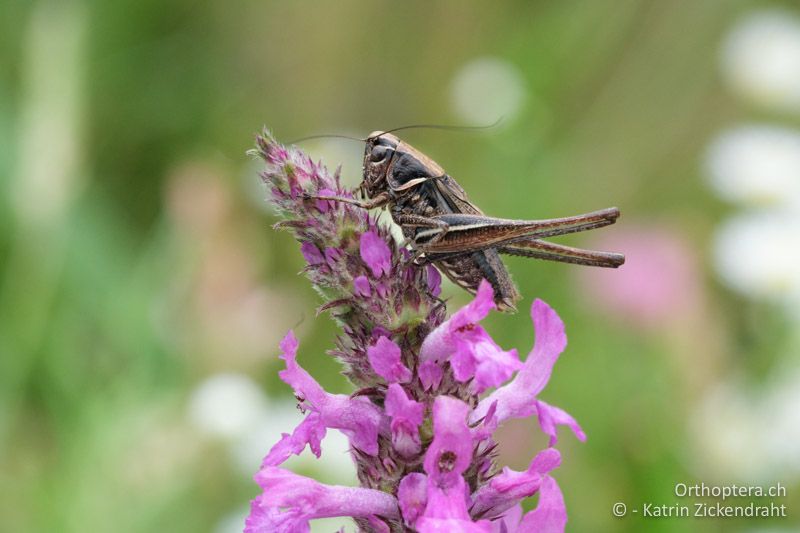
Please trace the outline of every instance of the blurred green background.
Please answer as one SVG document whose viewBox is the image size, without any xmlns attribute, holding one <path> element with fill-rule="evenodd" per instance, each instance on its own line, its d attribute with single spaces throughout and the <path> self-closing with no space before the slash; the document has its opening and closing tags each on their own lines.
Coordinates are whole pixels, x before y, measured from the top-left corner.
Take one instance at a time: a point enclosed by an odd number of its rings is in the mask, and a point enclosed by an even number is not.
<svg viewBox="0 0 800 533">
<path fill-rule="evenodd" d="M 412 123 L 489 124 L 502 115 L 502 124 L 480 133 L 409 130 L 402 136 L 441 163 L 487 213 L 505 217 L 547 218 L 618 205 L 624 214 L 617 226 L 562 242 L 625 251 L 629 261 L 619 272 L 589 272 L 579 267 L 513 259 L 507 262 L 524 296 L 520 314 L 491 316 L 486 325 L 501 345 L 527 353 L 534 337 L 526 309 L 535 296 L 547 300 L 564 318 L 570 343 L 542 397 L 573 413 L 589 435 L 586 444 L 562 435 L 563 467 L 557 471 L 574 531 L 796 531 L 800 524 L 800 276 L 794 254 L 800 249 L 797 192 L 800 187 L 800 7 L 794 2 L 719 1 L 411 2 L 4 0 L 0 16 L 0 531 L 238 531 L 257 486 L 250 480 L 263 454 L 296 419 L 290 390 L 277 379 L 277 342 L 290 326 L 299 332 L 302 362 L 328 389 L 350 391 L 326 352 L 336 331 L 327 316 L 314 317 L 319 299 L 299 272 L 303 260 L 292 237 L 269 228 L 277 219 L 262 200 L 257 163 L 244 155 L 263 125 L 283 141 L 323 132 L 357 135 Z M 673 494 L 678 483 L 784 484 L 788 519 L 613 518 L 611 505 L 690 503 Z M 501 448 L 504 462 L 521 469 L 545 442 L 529 423 L 504 427 Z M 301 143 L 332 166 L 343 163 L 346 183 L 359 183 L 361 144 L 334 140 Z M 299 458 L 294 468 L 329 482 L 353 483 L 341 442 L 330 436 L 332 450 L 319 463 Z M 468 301 L 462 291 L 445 286 L 454 306 Z M 336 521 L 315 526 L 318 531 L 335 531 Z"/>
</svg>

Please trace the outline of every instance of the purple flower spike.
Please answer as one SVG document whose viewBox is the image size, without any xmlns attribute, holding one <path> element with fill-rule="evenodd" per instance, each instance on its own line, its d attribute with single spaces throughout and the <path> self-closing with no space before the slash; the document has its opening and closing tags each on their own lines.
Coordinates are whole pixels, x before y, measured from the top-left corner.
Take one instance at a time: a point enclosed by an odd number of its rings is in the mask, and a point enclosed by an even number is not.
<svg viewBox="0 0 800 533">
<path fill-rule="evenodd" d="M 260 470 L 255 477 L 256 482 L 264 489 L 263 493 L 251 502 L 251 514 L 246 521 L 245 533 L 293 533 L 309 531 L 309 521 L 316 518 L 348 516 L 369 518 L 375 516 L 390 518 L 399 518 L 397 499 L 384 492 L 372 489 L 325 485 L 306 477 L 295 474 L 285 469 L 268 466 Z"/>
<path fill-rule="evenodd" d="M 420 452 L 420 441 L 418 429 L 423 421 L 425 405 L 410 399 L 402 386 L 394 382 L 388 389 L 385 400 L 385 410 L 387 415 L 392 418 L 391 426 L 392 440 L 395 449 L 404 457 L 412 457 Z"/>
<path fill-rule="evenodd" d="M 375 345 L 371 346 L 367 349 L 367 355 L 370 363 L 375 372 L 389 383 L 398 382 L 404 383 L 409 381 L 412 376 L 411 372 L 401 361 L 401 350 L 399 346 L 385 336 L 381 336 Z"/>
<path fill-rule="evenodd" d="M 504 351 L 479 324 L 495 306 L 491 284 L 481 281 L 474 300 L 447 319 L 446 303 L 439 299 L 442 276 L 434 265 L 419 266 L 411 261 L 411 252 L 397 245 L 388 227 L 371 212 L 344 202 L 318 199 L 322 197 L 355 197 L 340 185 L 338 170 L 334 175 L 296 148 L 284 148 L 267 133 L 257 138 L 257 153 L 267 165 L 262 175 L 281 221 L 275 226 L 292 232 L 309 267 L 302 270 L 324 301 L 319 310 L 332 314 L 342 331 L 329 353 L 344 363 L 344 373 L 356 387 L 352 395 L 327 393 L 297 362 L 298 341 L 290 331 L 280 344 L 286 366 L 279 377 L 291 386 L 305 418 L 291 433 L 284 433 L 264 459 L 256 480 L 264 492 L 253 500 L 245 532 L 308 533 L 311 520 L 324 517 L 351 517 L 360 533 L 414 532 L 419 533 L 500 533 L 563 532 L 567 517 L 563 497 L 551 474 L 562 458 L 555 448 L 558 425 L 568 425 L 582 441 L 586 437 L 570 414 L 537 398 L 549 379 L 554 365 L 566 344 L 563 322 L 542 300 L 534 301 L 531 311 L 537 341 L 523 364 L 514 349 Z M 360 487 L 327 486 L 278 467 L 308 446 L 319 459 L 327 429 L 337 429 L 346 434 Z M 543 432 L 550 437 L 550 447 L 539 453 L 522 473 L 497 465 L 493 433 L 504 420 L 535 415 Z M 523 516 L 521 500 L 539 493 L 537 509 Z M 322 460 L 343 460 L 325 456 Z"/>
<path fill-rule="evenodd" d="M 327 393 L 296 361 L 298 342 L 291 329 L 281 343 L 284 354 L 280 357 L 286 361 L 287 368 L 279 373 L 280 378 L 293 388 L 303 410 L 308 409 L 319 415 L 318 424 L 328 428 L 335 428 L 341 430 L 347 436 L 354 447 L 369 455 L 376 455 L 378 451 L 377 439 L 381 413 L 367 398 L 361 397 L 351 398 L 346 395 Z M 312 435 L 320 433 L 318 430 L 304 432 Z"/>
<path fill-rule="evenodd" d="M 536 342 L 524 365 L 511 382 L 496 390 L 480 402 L 472 414 L 471 421 L 476 422 L 488 412 L 492 404 L 496 403 L 494 419 L 497 425 L 510 418 L 522 418 L 537 414 L 543 431 L 551 437 L 551 445 L 556 442 L 556 425 L 568 425 L 580 440 L 585 440 L 585 435 L 575 420 L 564 411 L 537 399 L 538 394 L 548 382 L 554 365 L 567 342 L 563 323 L 554 310 L 541 300 L 536 299 L 530 309 L 536 335 Z"/>
<path fill-rule="evenodd" d="M 361 235 L 360 244 L 360 253 L 363 260 L 369 267 L 376 278 L 379 278 L 384 275 L 389 275 L 391 268 L 391 252 L 386 242 L 382 239 L 373 231 L 367 231 Z"/>
</svg>

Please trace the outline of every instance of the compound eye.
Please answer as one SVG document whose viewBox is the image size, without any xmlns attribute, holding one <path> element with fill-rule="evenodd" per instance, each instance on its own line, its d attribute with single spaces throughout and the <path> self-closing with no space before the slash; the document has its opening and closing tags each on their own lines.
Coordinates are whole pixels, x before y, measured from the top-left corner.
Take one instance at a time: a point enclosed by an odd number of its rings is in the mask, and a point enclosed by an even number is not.
<svg viewBox="0 0 800 533">
<path fill-rule="evenodd" d="M 389 151 L 388 147 L 382 146 L 375 146 L 372 150 L 370 154 L 370 162 L 380 162 L 387 158 Z"/>
</svg>

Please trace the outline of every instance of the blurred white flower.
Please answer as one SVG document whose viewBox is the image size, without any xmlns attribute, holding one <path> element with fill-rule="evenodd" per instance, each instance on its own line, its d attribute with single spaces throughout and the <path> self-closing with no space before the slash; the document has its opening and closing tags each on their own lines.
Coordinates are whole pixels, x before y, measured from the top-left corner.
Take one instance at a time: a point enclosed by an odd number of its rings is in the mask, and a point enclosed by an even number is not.
<svg viewBox="0 0 800 533">
<path fill-rule="evenodd" d="M 763 480 L 767 473 L 768 465 L 763 464 L 764 458 L 760 446 L 760 423 L 764 422 L 756 419 L 756 415 L 744 393 L 733 383 L 723 383 L 711 389 L 693 412 L 693 417 L 690 421 L 690 433 L 694 440 L 697 451 L 695 455 L 696 467 L 707 470 L 700 474 L 727 476 L 752 482 Z"/>
<path fill-rule="evenodd" d="M 696 409 L 691 427 L 698 451 L 696 467 L 718 478 L 735 479 L 751 483 L 777 481 L 789 482 L 800 477 L 800 368 L 776 373 L 776 378 L 760 393 L 743 386 L 737 379 L 720 384 L 711 390 Z"/>
<path fill-rule="evenodd" d="M 290 433 L 305 417 L 292 403 L 280 402 L 269 406 L 263 417 L 255 422 L 247 433 L 232 444 L 231 451 L 234 461 L 242 473 L 250 475 L 257 471 L 264 457 L 274 444 L 280 440 L 283 433 Z M 300 456 L 292 456 L 281 466 L 293 470 L 315 469 L 320 473 L 325 482 L 346 485 L 358 485 L 353 462 L 349 453 L 349 440 L 340 431 L 328 429 L 321 446 L 324 460 L 318 460 L 307 447 Z"/>
<path fill-rule="evenodd" d="M 728 201 L 756 205 L 793 205 L 800 208 L 800 133 L 790 129 L 768 126 L 745 126 L 722 133 L 710 146 L 706 155 L 706 166 L 710 184 L 719 196 Z"/>
<path fill-rule="evenodd" d="M 501 118 L 507 121 L 512 120 L 520 111 L 525 99 L 526 83 L 519 69 L 508 61 L 494 57 L 483 57 L 471 61 L 462 67 L 455 76 L 451 85 L 452 101 L 455 113 L 467 123 L 478 125 L 489 124 Z"/>
<path fill-rule="evenodd" d="M 763 436 L 770 454 L 782 459 L 784 466 L 792 470 L 796 475 L 800 475 L 800 371 L 796 370 L 792 373 L 784 373 L 783 377 L 766 400 L 763 407 L 763 414 L 771 415 L 773 422 L 769 430 Z"/>
<path fill-rule="evenodd" d="M 797 297 L 800 292 L 800 211 L 779 211 L 745 213 L 729 219 L 719 227 L 715 236 L 714 251 L 715 266 L 723 282 L 735 290 L 749 297 L 768 299 L 793 305 L 799 301 Z"/>
<path fill-rule="evenodd" d="M 226 440 L 232 460 L 242 474 L 249 476 L 256 472 L 268 450 L 280 440 L 283 433 L 290 433 L 305 417 L 292 402 L 270 402 L 256 383 L 245 374 L 223 373 L 209 377 L 194 390 L 189 401 L 188 414 L 190 421 L 199 429 L 210 436 Z M 326 461 L 320 461 L 307 449 L 299 456 L 293 456 L 284 463 L 284 468 L 297 469 L 317 469 L 327 483 L 357 485 L 355 470 L 349 451 L 349 441 L 339 430 L 328 430 L 321 445 Z"/>
<path fill-rule="evenodd" d="M 255 430 L 257 426 L 268 414 L 266 398 L 257 384 L 247 376 L 242 374 L 223 373 L 212 376 L 199 385 L 191 395 L 189 406 L 189 416 L 192 423 L 205 432 L 213 436 L 229 439 L 240 438 Z"/>
<path fill-rule="evenodd" d="M 83 86 L 86 69 L 86 47 L 87 11 L 79 3 L 39 2 L 32 12 L 20 63 L 22 76 L 19 128 L 16 133 L 18 150 L 18 169 L 8 185 L 11 205 L 23 223 L 46 228 L 58 224 L 80 192 L 85 181 L 84 158 L 84 128 L 85 106 Z"/>
<path fill-rule="evenodd" d="M 780 109 L 800 111 L 800 18 L 790 12 L 774 9 L 754 13 L 741 20 L 730 33 L 724 44 L 722 54 L 722 63 L 724 75 L 735 91 L 759 104 Z"/>
</svg>

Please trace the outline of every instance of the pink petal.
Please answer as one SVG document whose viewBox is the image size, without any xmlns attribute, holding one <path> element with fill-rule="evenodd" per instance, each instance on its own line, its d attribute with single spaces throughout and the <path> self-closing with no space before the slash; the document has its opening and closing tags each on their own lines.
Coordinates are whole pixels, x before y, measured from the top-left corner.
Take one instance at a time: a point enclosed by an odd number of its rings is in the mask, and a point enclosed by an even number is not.
<svg viewBox="0 0 800 533">
<path fill-rule="evenodd" d="M 466 422 L 469 406 L 461 400 L 447 396 L 440 396 L 435 399 L 433 410 L 433 427 L 434 437 L 426 453 L 424 461 L 424 469 L 431 480 L 441 486 L 445 486 L 464 479 L 460 476 L 468 467 L 472 460 L 474 445 L 472 434 Z"/>
<path fill-rule="evenodd" d="M 330 209 L 334 207 L 335 203 L 334 201 L 326 200 L 316 200 L 316 206 L 319 211 L 323 213 L 327 213 Z M 339 196 L 334 190 L 327 188 L 322 188 L 317 191 L 317 196 Z"/>
<path fill-rule="evenodd" d="M 362 234 L 360 240 L 360 252 L 362 259 L 371 270 L 373 275 L 377 278 L 390 273 L 391 267 L 391 251 L 386 242 L 373 231 L 370 230 Z"/>
<path fill-rule="evenodd" d="M 553 309 L 537 298 L 533 304 L 531 310 L 536 336 L 536 342 L 522 368 L 511 382 L 498 389 L 481 401 L 474 411 L 471 419 L 473 422 L 484 415 L 492 403 L 497 402 L 497 422 L 500 423 L 510 418 L 520 418 L 532 415 L 536 410 L 536 395 L 543 389 L 550 377 L 554 365 L 566 345 L 563 323 Z"/>
<path fill-rule="evenodd" d="M 539 423 L 544 433 L 550 436 L 549 446 L 556 445 L 557 439 L 556 427 L 559 425 L 564 425 L 568 426 L 579 440 L 586 441 L 586 436 L 582 429 L 573 417 L 558 407 L 552 406 L 541 400 L 536 400 L 536 409 Z"/>
<path fill-rule="evenodd" d="M 423 386 L 424 390 L 437 390 L 440 384 L 443 376 L 443 370 L 437 362 L 430 360 L 432 361 L 426 361 L 421 363 L 418 368 L 418 376 Z"/>
<path fill-rule="evenodd" d="M 286 369 L 278 373 L 280 378 L 292 387 L 303 409 L 308 409 L 319 414 L 319 423 L 325 427 L 339 429 L 349 438 L 352 445 L 368 455 L 376 455 L 378 451 L 377 437 L 382 415 L 379 409 L 365 397 L 352 398 L 346 395 L 327 393 L 296 361 L 298 342 L 291 330 L 280 344 L 284 352 L 281 357 L 286 361 Z"/>
<path fill-rule="evenodd" d="M 424 340 L 420 350 L 421 360 L 445 360 L 453 354 L 456 348 L 453 336 L 461 330 L 469 330 L 487 315 L 491 309 L 495 308 L 493 297 L 493 289 L 489 283 L 484 280 L 480 284 L 474 300 L 463 307 L 447 320 L 432 331 Z"/>
<path fill-rule="evenodd" d="M 278 466 L 284 462 L 292 455 L 299 455 L 308 443 L 312 451 L 319 458 L 321 454 L 321 440 L 326 436 L 326 428 L 321 422 L 321 418 L 319 413 L 310 413 L 295 429 L 291 435 L 286 433 L 283 434 L 281 440 L 272 447 L 262 463 L 262 467 L 267 466 Z"/>
<path fill-rule="evenodd" d="M 362 275 L 357 277 L 353 280 L 354 288 L 354 294 L 367 298 L 371 296 L 371 289 L 369 281 L 366 276 Z"/>
<path fill-rule="evenodd" d="M 380 336 L 375 345 L 368 347 L 367 352 L 368 359 L 374 371 L 388 382 L 409 382 L 412 376 L 411 372 L 401 361 L 401 350 L 399 346 L 391 340 L 384 336 Z"/>
<path fill-rule="evenodd" d="M 341 250 L 337 248 L 333 247 L 327 247 L 324 252 L 325 261 L 330 267 L 334 268 L 343 255 Z"/>
<path fill-rule="evenodd" d="M 538 505 L 535 509 L 524 516 L 518 529 L 519 533 L 563 533 L 567 520 L 567 514 L 563 496 L 555 480 L 549 476 L 545 476 L 541 485 Z"/>
<path fill-rule="evenodd" d="M 268 466 L 261 469 L 255 476 L 255 480 L 265 491 L 251 503 L 251 513 L 246 522 L 245 533 L 277 532 L 294 533 L 300 531 L 308 531 L 308 521 L 316 518 L 346 516 L 369 518 L 376 515 L 394 519 L 399 517 L 397 501 L 394 497 L 382 491 L 362 488 L 326 485 L 309 478 L 295 474 L 282 468 Z"/>
<path fill-rule="evenodd" d="M 537 299 L 532 303 L 531 314 L 536 334 L 536 341 L 533 349 L 526 360 L 526 367 L 520 373 L 526 386 L 534 390 L 536 394 L 542 390 L 549 380 L 553 367 L 559 356 L 565 348 L 567 343 L 564 324 L 555 311 L 542 300 Z M 532 361 L 529 367 L 527 364 L 528 360 Z"/>
<path fill-rule="evenodd" d="M 441 292 L 441 275 L 438 270 L 432 265 L 426 265 L 426 280 L 428 288 L 430 292 L 433 296 L 438 296 Z"/>
<path fill-rule="evenodd" d="M 385 412 L 392 420 L 391 425 L 392 439 L 395 450 L 405 457 L 411 457 L 420 452 L 420 439 L 418 429 L 423 422 L 425 405 L 410 399 L 401 385 L 394 383 L 389 386 L 385 399 Z"/>
<path fill-rule="evenodd" d="M 419 517 L 423 512 L 426 506 L 427 500 L 427 475 L 420 473 L 409 473 L 399 483 L 397 495 L 399 504 L 405 524 L 410 527 L 413 527 Z"/>
<path fill-rule="evenodd" d="M 560 465 L 560 453 L 551 447 L 539 453 L 532 461 L 526 471 L 519 472 L 506 467 L 488 482 L 477 490 L 473 496 L 473 505 L 471 512 L 490 519 L 500 516 L 506 511 L 519 503 L 523 499 L 536 493 L 542 482 L 544 475 Z"/>
<path fill-rule="evenodd" d="M 506 511 L 500 518 L 492 521 L 492 533 L 512 533 L 518 531 L 518 527 L 523 514 L 522 506 L 519 503 Z"/>
<path fill-rule="evenodd" d="M 475 522 L 471 519 L 467 507 L 466 492 L 467 488 L 464 479 L 459 475 L 450 486 L 442 487 L 429 477 L 427 491 L 428 501 L 423 515 L 418 518 L 415 529 L 420 533 L 449 533 L 453 532 L 474 533 L 491 533 L 491 523 L 487 520 L 482 520 Z"/>
<path fill-rule="evenodd" d="M 472 387 L 474 394 L 480 394 L 489 388 L 498 387 L 509 379 L 517 371 L 524 366 L 518 357 L 516 349 L 505 351 L 500 348 L 491 338 L 487 340 L 473 345 L 476 363 L 475 378 Z"/>
<path fill-rule="evenodd" d="M 315 245 L 307 241 L 302 243 L 301 248 L 301 252 L 306 261 L 310 265 L 315 265 L 320 264 L 325 262 L 325 258 L 319 249 Z"/>
</svg>

